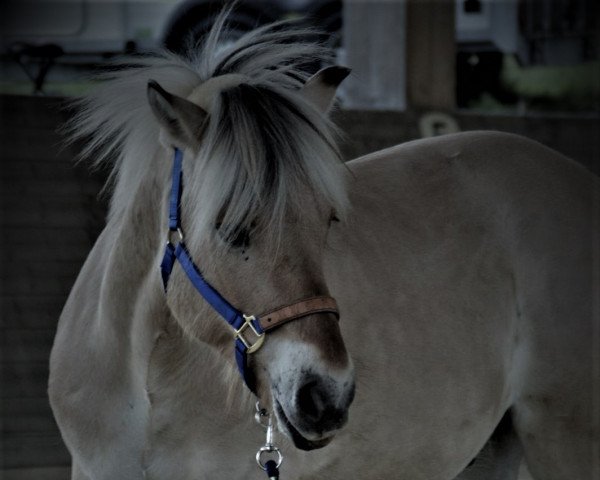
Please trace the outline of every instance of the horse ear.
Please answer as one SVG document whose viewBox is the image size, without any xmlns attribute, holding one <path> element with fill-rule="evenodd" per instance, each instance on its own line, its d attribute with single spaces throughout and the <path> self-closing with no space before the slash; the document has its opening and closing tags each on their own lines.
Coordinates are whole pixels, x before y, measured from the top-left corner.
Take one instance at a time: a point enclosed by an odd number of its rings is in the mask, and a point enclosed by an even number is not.
<svg viewBox="0 0 600 480">
<path fill-rule="evenodd" d="M 309 78 L 301 90 L 304 96 L 322 112 L 327 113 L 330 109 L 333 103 L 337 89 L 343 80 L 348 76 L 351 71 L 348 67 L 331 66 L 322 69 Z"/>
<path fill-rule="evenodd" d="M 191 146 L 197 146 L 200 140 L 203 131 L 205 127 L 208 116 L 207 112 L 197 105 L 185 99 L 172 94 L 163 89 L 155 80 L 149 80 L 147 87 L 147 95 L 149 103 L 154 114 L 160 123 L 176 143 L 182 142 Z"/>
</svg>

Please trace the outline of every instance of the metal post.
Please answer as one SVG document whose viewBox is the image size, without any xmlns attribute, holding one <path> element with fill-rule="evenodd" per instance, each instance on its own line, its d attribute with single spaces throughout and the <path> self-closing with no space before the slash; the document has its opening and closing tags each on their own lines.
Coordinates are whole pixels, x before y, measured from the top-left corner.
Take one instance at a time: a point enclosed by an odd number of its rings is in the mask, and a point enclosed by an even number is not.
<svg viewBox="0 0 600 480">
<path fill-rule="evenodd" d="M 352 68 L 352 75 L 346 80 L 342 94 L 345 108 L 366 109 L 401 110 L 406 109 L 406 50 L 405 45 L 406 2 L 402 0 L 346 0 L 344 4 L 343 21 L 343 47 L 340 62 Z"/>
</svg>

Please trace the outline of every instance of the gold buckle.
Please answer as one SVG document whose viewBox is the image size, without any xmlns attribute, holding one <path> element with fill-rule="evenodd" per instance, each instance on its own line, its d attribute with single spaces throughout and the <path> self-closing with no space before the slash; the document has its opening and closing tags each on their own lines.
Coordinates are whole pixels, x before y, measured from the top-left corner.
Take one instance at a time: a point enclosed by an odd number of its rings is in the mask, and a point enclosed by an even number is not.
<svg viewBox="0 0 600 480">
<path fill-rule="evenodd" d="M 244 345 L 245 345 L 247 349 L 247 353 L 253 353 L 260 349 L 265 339 L 265 333 L 259 333 L 251 322 L 255 320 L 255 316 L 251 315 L 250 316 L 243 314 L 245 322 L 240 328 L 234 331 L 234 338 L 237 339 L 239 338 Z M 257 339 L 254 343 L 250 343 L 246 340 L 242 334 L 248 327 Z"/>
</svg>

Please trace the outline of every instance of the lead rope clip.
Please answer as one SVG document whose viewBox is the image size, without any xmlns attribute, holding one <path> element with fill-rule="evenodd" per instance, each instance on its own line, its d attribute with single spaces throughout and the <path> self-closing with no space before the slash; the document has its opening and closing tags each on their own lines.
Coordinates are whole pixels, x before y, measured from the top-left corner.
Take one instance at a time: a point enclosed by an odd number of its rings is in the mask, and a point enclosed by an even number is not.
<svg viewBox="0 0 600 480">
<path fill-rule="evenodd" d="M 264 445 L 256 452 L 256 459 L 257 463 L 262 470 L 266 472 L 269 480 L 279 480 L 279 468 L 283 460 L 283 456 L 278 448 L 273 444 L 274 430 L 271 415 L 267 410 L 261 407 L 258 401 L 256 407 L 255 419 L 266 431 L 266 440 Z"/>
</svg>

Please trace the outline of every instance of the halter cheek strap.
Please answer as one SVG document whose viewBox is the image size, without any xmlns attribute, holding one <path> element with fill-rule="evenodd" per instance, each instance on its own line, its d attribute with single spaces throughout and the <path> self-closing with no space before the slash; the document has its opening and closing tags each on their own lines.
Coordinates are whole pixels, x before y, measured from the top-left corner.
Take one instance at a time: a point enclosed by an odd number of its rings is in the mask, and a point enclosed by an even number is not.
<svg viewBox="0 0 600 480">
<path fill-rule="evenodd" d="M 265 333 L 293 320 L 317 313 L 331 313 L 339 319 L 337 304 L 333 298 L 325 296 L 311 297 L 279 308 L 257 317 L 244 314 L 234 307 L 211 285 L 207 282 L 194 262 L 185 244 L 181 223 L 181 196 L 183 188 L 182 167 L 183 154 L 179 149 L 175 149 L 169 209 L 169 235 L 160 269 L 165 291 L 176 260 L 177 260 L 195 288 L 220 316 L 232 327 L 235 341 L 235 356 L 238 369 L 245 383 L 251 391 L 255 392 L 255 381 L 248 367 L 247 356 L 260 348 L 265 341 Z M 172 240 L 174 236 L 178 240 Z"/>
</svg>

